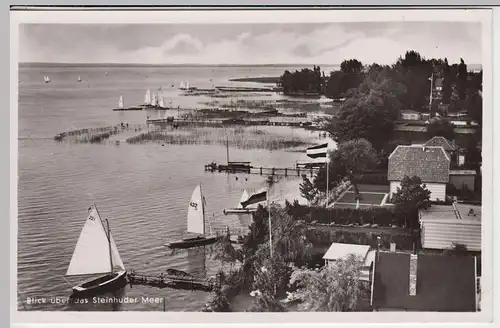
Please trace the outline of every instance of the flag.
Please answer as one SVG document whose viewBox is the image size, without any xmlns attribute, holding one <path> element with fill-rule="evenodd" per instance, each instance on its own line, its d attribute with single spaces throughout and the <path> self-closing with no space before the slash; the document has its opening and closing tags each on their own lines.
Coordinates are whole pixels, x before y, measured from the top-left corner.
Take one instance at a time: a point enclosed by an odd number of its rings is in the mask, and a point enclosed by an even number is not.
<svg viewBox="0 0 500 328">
<path fill-rule="evenodd" d="M 253 194 L 245 201 L 241 202 L 241 204 L 243 207 L 244 208 L 249 205 L 254 204 L 267 200 L 267 190 L 265 189 L 263 189 Z"/>
<path fill-rule="evenodd" d="M 307 148 L 306 151 L 307 156 L 311 158 L 325 157 L 326 159 L 327 155 L 328 143 L 324 143 L 326 144 L 323 144 Z"/>
</svg>

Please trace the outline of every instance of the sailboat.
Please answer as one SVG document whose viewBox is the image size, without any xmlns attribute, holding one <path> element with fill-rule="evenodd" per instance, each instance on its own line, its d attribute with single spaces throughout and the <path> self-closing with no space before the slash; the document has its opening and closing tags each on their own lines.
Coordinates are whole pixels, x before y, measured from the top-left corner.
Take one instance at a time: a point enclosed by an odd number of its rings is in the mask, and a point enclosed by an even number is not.
<svg viewBox="0 0 500 328">
<path fill-rule="evenodd" d="M 74 296 L 83 294 L 98 293 L 115 289 L 121 287 L 123 283 L 126 283 L 126 270 L 118 251 L 110 230 L 108 221 L 106 218 L 106 229 L 95 204 L 89 208 L 89 213 L 85 224 L 82 230 L 66 273 L 66 276 L 100 275 L 100 277 L 91 279 L 72 288 Z"/>
<path fill-rule="evenodd" d="M 146 92 L 145 97 L 144 104 L 147 105 L 151 105 L 151 91 L 149 88 Z"/>
<path fill-rule="evenodd" d="M 132 107 L 124 107 L 124 102 L 123 95 L 121 95 L 118 102 L 118 107 L 113 109 L 113 111 L 121 111 L 138 110 L 143 110 L 143 108 L 138 106 Z"/>
<path fill-rule="evenodd" d="M 50 83 L 50 80 L 48 76 L 44 76 L 44 82 L 46 83 Z"/>
<path fill-rule="evenodd" d="M 158 101 L 158 105 L 160 108 L 164 108 L 165 106 L 163 97 L 160 93 L 158 96 L 159 100 Z"/>
<path fill-rule="evenodd" d="M 82 80 L 80 76 L 79 75 L 77 81 L 80 82 L 82 82 Z"/>
<path fill-rule="evenodd" d="M 191 197 L 188 208 L 187 221 L 187 232 L 197 234 L 198 236 L 189 238 L 185 238 L 180 241 L 164 244 L 170 248 L 188 248 L 213 244 L 222 237 L 213 235 L 207 236 L 205 233 L 205 223 L 206 219 L 205 214 L 205 201 L 200 183 L 194 190 Z"/>
<path fill-rule="evenodd" d="M 254 208 L 244 208 L 241 203 L 247 200 L 248 200 L 249 196 L 246 189 L 245 189 L 242 194 L 240 199 L 236 207 L 234 208 L 228 208 L 223 210 L 223 213 L 227 215 L 228 214 L 242 214 L 255 212 L 258 209 Z"/>
</svg>

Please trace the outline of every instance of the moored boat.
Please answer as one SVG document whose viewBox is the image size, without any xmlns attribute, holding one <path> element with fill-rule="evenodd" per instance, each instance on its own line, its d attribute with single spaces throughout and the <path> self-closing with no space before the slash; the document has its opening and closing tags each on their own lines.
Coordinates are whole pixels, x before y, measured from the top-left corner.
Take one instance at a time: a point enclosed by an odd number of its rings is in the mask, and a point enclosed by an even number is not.
<svg viewBox="0 0 500 328">
<path fill-rule="evenodd" d="M 183 238 L 182 240 L 165 244 L 168 247 L 174 249 L 190 248 L 209 245 L 218 241 L 223 236 L 207 235 L 205 229 L 206 218 L 205 217 L 205 199 L 202 192 L 201 184 L 194 189 L 188 206 L 187 225 L 187 233 L 198 234 L 194 237 Z"/>
<path fill-rule="evenodd" d="M 95 276 L 71 288 L 72 290 L 72 297 L 77 297 L 90 295 L 115 290 L 123 287 L 126 283 L 126 276 L 127 272 L 112 236 L 109 226 L 109 222 L 106 218 L 106 228 L 94 203 L 89 209 L 89 213 L 85 224 L 82 230 L 66 273 L 66 276 Z"/>
<path fill-rule="evenodd" d="M 143 108 L 138 106 L 132 107 L 124 107 L 124 101 L 123 96 L 120 96 L 118 104 L 118 107 L 113 109 L 113 111 L 120 111 L 137 110 L 143 110 Z"/>
</svg>

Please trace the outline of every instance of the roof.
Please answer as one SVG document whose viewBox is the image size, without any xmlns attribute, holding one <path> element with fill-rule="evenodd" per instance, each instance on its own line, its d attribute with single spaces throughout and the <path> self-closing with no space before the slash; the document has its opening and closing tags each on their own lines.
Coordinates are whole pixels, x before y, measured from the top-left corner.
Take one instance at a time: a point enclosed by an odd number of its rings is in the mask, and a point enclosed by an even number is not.
<svg viewBox="0 0 500 328">
<path fill-rule="evenodd" d="M 374 268 L 374 277 L 372 295 L 374 308 L 391 309 L 402 309 L 422 311 L 428 311 L 469 312 L 476 311 L 476 269 L 474 257 L 464 256 L 418 255 L 416 281 L 416 295 L 410 296 L 409 292 L 410 272 L 410 254 L 406 253 L 386 252 L 379 252 Z"/>
<path fill-rule="evenodd" d="M 419 114 L 421 113 L 413 110 L 401 110 L 401 112 L 399 113 L 404 114 Z"/>
<path fill-rule="evenodd" d="M 412 146 L 398 145 L 389 157 L 388 176 L 388 181 L 401 181 L 405 175 L 410 177 L 419 176 L 423 183 L 448 183 L 449 179 L 449 175 L 450 159 L 448 155 L 442 147 L 428 147 Z"/>
<path fill-rule="evenodd" d="M 453 206 L 449 205 L 433 205 L 427 209 L 419 211 L 420 221 L 428 221 L 453 223 L 458 224 L 458 223 L 469 224 L 480 224 L 481 220 L 481 206 L 475 205 L 463 204 L 457 203 Z M 469 215 L 469 212 L 473 211 L 474 215 Z"/>
<path fill-rule="evenodd" d="M 432 146 L 443 147 L 445 151 L 454 151 L 456 150 L 456 146 L 450 141 L 446 138 L 442 136 L 435 136 L 428 141 L 423 145 L 428 146 Z"/>
<path fill-rule="evenodd" d="M 450 175 L 477 175 L 476 171 L 474 170 L 450 170 Z"/>
<path fill-rule="evenodd" d="M 396 125 L 394 129 L 395 131 L 410 132 L 425 132 L 427 131 L 427 127 L 425 126 L 416 126 L 400 125 Z"/>
<path fill-rule="evenodd" d="M 342 243 L 332 243 L 332 244 L 327 251 L 323 257 L 323 259 L 332 260 L 336 260 L 344 258 L 350 254 L 354 254 L 363 258 L 363 262 L 364 261 L 371 246 L 367 245 L 350 244 Z"/>
</svg>

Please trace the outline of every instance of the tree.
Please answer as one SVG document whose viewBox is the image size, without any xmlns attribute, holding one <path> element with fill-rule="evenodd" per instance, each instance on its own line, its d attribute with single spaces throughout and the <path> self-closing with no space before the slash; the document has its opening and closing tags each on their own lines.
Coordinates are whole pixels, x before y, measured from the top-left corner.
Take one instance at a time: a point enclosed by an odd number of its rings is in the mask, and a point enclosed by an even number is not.
<svg viewBox="0 0 500 328">
<path fill-rule="evenodd" d="M 460 62 L 460 63 L 458 67 L 458 77 L 457 86 L 458 96 L 460 100 L 464 100 L 466 99 L 468 75 L 467 66 L 462 58 L 461 57 Z"/>
<path fill-rule="evenodd" d="M 341 160 L 339 153 L 337 151 L 333 151 L 328 154 L 329 158 L 329 164 L 321 167 L 316 174 L 313 181 L 313 187 L 317 190 L 322 192 L 326 192 L 326 186 L 327 176 L 326 171 L 328 166 L 329 172 L 328 171 L 329 186 L 331 187 L 335 186 L 339 182 L 346 176 L 346 172 Z"/>
<path fill-rule="evenodd" d="M 290 280 L 290 285 L 298 287 L 294 294 L 302 300 L 300 306 L 301 310 L 308 311 L 340 312 L 353 311 L 359 308 L 359 302 L 365 291 L 364 282 L 360 280 L 360 269 L 363 264 L 362 259 L 351 253 L 345 260 L 337 260 L 333 264 L 323 267 L 318 271 L 303 269 L 297 270 L 293 272 Z"/>
<path fill-rule="evenodd" d="M 450 104 L 451 97 L 452 93 L 452 81 L 453 79 L 451 75 L 450 67 L 448 63 L 447 58 L 445 58 L 443 67 L 443 71 L 442 92 L 442 100 L 443 104 Z"/>
<path fill-rule="evenodd" d="M 430 207 L 430 198 L 431 192 L 426 189 L 426 185 L 422 183 L 420 178 L 416 176 L 410 177 L 406 176 L 402 179 L 400 187 L 397 188 L 397 192 L 393 195 L 392 202 L 395 206 L 396 211 L 397 211 L 403 215 L 405 221 L 404 226 L 412 229 L 418 227 L 418 210 Z"/>
<path fill-rule="evenodd" d="M 334 140 L 338 142 L 342 142 L 354 139 L 364 138 L 369 141 L 377 149 L 381 149 L 386 142 L 392 138 L 394 127 L 394 121 L 398 119 L 401 106 L 400 99 L 405 90 L 402 85 L 393 81 L 390 74 L 386 69 L 379 72 L 374 71 L 366 77 L 364 81 L 360 85 L 342 104 L 338 114 L 330 120 L 330 124 L 327 125 L 328 131 Z"/>
<path fill-rule="evenodd" d="M 313 183 L 309 180 L 305 174 L 302 177 L 303 182 L 299 185 L 299 189 L 302 197 L 303 197 L 310 202 L 313 201 L 316 196 L 318 192 L 318 190 L 314 187 Z"/>
<path fill-rule="evenodd" d="M 430 123 L 427 126 L 427 136 L 429 139 L 435 136 L 442 136 L 448 139 L 449 140 L 454 140 L 455 136 L 454 127 L 454 125 L 447 119 L 436 118 L 438 117 L 431 119 Z"/>
<path fill-rule="evenodd" d="M 287 312 L 287 311 L 284 305 L 272 295 L 267 294 L 259 294 L 254 297 L 256 297 L 252 304 L 248 310 L 248 312 Z"/>
<path fill-rule="evenodd" d="M 373 167 L 377 164 L 377 154 L 370 142 L 364 139 L 355 139 L 357 140 L 352 140 L 339 144 L 337 151 L 341 162 L 347 174 L 347 176 L 351 182 L 354 188 L 356 199 L 360 199 L 360 195 L 358 186 L 354 177 L 366 170 Z"/>
<path fill-rule="evenodd" d="M 468 93 L 466 102 L 467 104 L 467 110 L 468 114 L 472 120 L 476 122 L 480 125 L 482 125 L 482 114 L 483 110 L 482 105 L 482 96 L 480 95 L 478 90 L 475 90 L 471 88 L 469 90 L 468 88 Z"/>
</svg>

